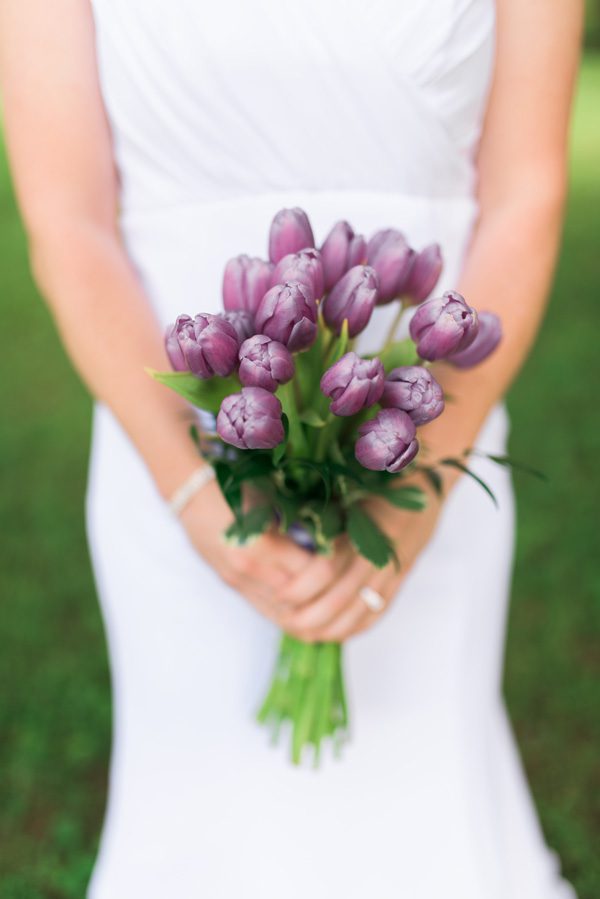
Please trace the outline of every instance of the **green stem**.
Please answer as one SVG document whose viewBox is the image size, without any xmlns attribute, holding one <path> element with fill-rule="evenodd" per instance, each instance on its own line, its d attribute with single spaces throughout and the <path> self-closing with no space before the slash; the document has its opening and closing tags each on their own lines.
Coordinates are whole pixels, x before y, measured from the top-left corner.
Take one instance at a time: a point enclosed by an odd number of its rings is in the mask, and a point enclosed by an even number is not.
<svg viewBox="0 0 600 899">
<path fill-rule="evenodd" d="M 326 457 L 330 447 L 337 438 L 346 421 L 345 417 L 337 416 L 330 413 L 325 426 L 320 430 L 315 455 L 315 461 L 323 461 Z"/>
<path fill-rule="evenodd" d="M 383 347 L 383 351 L 393 344 L 395 339 L 396 333 L 403 315 L 405 308 L 405 304 L 402 298 L 398 298 L 398 310 L 391 323 L 388 333 L 386 341 Z"/>
<path fill-rule="evenodd" d="M 288 419 L 289 425 L 289 440 L 291 444 L 292 452 L 292 456 L 299 457 L 307 457 L 309 454 L 309 449 L 305 433 L 299 418 L 299 415 L 295 392 L 292 380 L 280 386 L 277 392 L 282 404 L 282 408 Z"/>
</svg>

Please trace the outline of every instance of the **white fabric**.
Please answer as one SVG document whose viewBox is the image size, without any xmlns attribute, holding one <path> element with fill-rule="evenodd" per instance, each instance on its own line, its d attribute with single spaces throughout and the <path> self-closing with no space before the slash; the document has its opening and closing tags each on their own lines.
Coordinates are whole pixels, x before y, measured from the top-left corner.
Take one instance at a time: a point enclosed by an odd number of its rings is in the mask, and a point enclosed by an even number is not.
<svg viewBox="0 0 600 899">
<path fill-rule="evenodd" d="M 507 723 L 500 690 L 505 620 L 514 537 L 513 500 L 508 472 L 482 459 L 476 466 L 498 495 L 499 511 L 476 485 L 463 478 L 450 497 L 438 528 L 393 605 L 376 627 L 346 646 L 346 667 L 354 732 L 341 761 L 326 757 L 320 771 L 293 769 L 283 748 L 272 748 L 252 717 L 270 676 L 277 643 L 277 631 L 219 579 L 194 551 L 158 494 L 144 465 L 108 409 L 96 404 L 87 503 L 89 541 L 109 643 L 114 695 L 114 737 L 108 810 L 89 899 L 241 899 L 363 899 L 557 899 L 572 896 L 543 841 Z M 414 0 L 410 3 L 349 0 L 220 0 L 219 5 L 189 0 L 94 0 L 100 69 L 122 185 L 122 229 L 127 246 L 162 325 L 180 312 L 217 311 L 223 263 L 238 252 L 265 255 L 268 221 L 281 206 L 300 205 L 310 214 L 318 239 L 342 216 L 367 235 L 380 226 L 400 226 L 417 247 L 436 239 L 442 243 L 447 263 L 440 288 L 454 287 L 476 213 L 473 156 L 481 125 L 493 57 L 494 12 L 492 0 Z M 508 425 L 503 405 L 491 412 L 477 443 L 482 449 L 504 451 Z M 391 311 L 380 310 L 362 344 L 375 347 Z"/>
</svg>

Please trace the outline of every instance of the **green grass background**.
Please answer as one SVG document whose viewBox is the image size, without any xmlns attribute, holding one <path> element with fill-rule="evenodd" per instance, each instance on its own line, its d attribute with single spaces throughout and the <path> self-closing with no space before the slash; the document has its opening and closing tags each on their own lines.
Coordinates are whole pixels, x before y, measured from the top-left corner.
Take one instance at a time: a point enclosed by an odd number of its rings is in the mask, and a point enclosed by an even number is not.
<svg viewBox="0 0 600 899">
<path fill-rule="evenodd" d="M 4 157 L 0 150 L 0 295 L 3 343 L 0 385 L 1 542 L 0 669 L 0 899 L 82 898 L 94 857 L 104 801 L 110 732 L 110 702 L 105 647 L 84 538 L 83 504 L 91 403 L 66 361 L 47 312 L 36 293 L 28 273 L 24 236 L 17 217 Z M 561 855 L 565 871 L 583 899 L 599 898 L 600 777 L 597 763 L 600 697 L 596 648 L 600 627 L 600 576 L 597 563 L 598 511 L 593 492 L 600 450 L 598 414 L 600 294 L 600 57 L 587 57 L 582 68 L 573 129 L 572 184 L 562 252 L 549 311 L 539 341 L 509 399 L 513 425 L 510 449 L 515 458 L 535 461 L 551 478 L 549 486 L 525 477 L 518 477 L 518 548 L 508 646 L 506 686 L 509 706 L 548 841 Z"/>
</svg>

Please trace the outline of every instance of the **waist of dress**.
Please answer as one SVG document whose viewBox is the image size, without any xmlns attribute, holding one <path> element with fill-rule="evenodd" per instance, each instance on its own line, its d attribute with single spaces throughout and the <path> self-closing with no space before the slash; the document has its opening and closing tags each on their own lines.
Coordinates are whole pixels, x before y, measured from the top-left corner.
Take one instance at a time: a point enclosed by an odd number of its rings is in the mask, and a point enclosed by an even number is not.
<svg viewBox="0 0 600 899">
<path fill-rule="evenodd" d="M 124 228 L 181 220 L 210 220 L 211 215 L 221 219 L 237 215 L 250 216 L 260 220 L 266 215 L 273 215 L 282 207 L 302 206 L 309 214 L 329 216 L 339 210 L 341 215 L 350 218 L 351 214 L 366 215 L 367 219 L 378 215 L 380 227 L 386 226 L 385 215 L 396 216 L 404 212 L 411 218 L 447 210 L 468 218 L 477 212 L 477 199 L 471 192 L 442 195 L 438 193 L 416 193 L 408 191 L 337 187 L 330 189 L 316 189 L 297 187 L 224 196 L 220 198 L 184 197 L 148 201 L 134 200 L 125 194 L 120 211 L 120 221 Z"/>
</svg>

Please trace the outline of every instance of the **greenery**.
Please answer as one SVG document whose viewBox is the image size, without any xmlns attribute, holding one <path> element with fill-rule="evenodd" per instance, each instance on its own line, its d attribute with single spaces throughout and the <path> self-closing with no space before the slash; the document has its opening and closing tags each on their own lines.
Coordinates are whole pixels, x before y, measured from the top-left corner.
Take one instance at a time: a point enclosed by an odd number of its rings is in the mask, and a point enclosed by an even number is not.
<svg viewBox="0 0 600 899">
<path fill-rule="evenodd" d="M 25 240 L 17 219 L 4 158 L 0 158 L 0 241 L 4 376 L 0 381 L 0 455 L 4 476 L 0 497 L 2 594 L 0 676 L 4 688 L 0 700 L 0 897 L 8 899 L 81 899 L 93 861 L 104 803 L 110 732 L 109 682 L 104 641 L 84 539 L 83 510 L 90 403 L 61 350 L 48 313 L 36 295 L 27 271 Z M 598 664 L 593 652 L 600 628 L 600 576 L 596 565 L 597 511 L 591 487 L 597 477 L 600 431 L 593 417 L 598 407 L 594 385 L 600 377 L 598 349 L 600 258 L 597 247 L 600 203 L 600 117 L 600 59 L 588 58 L 584 64 L 577 103 L 573 148 L 573 176 L 563 250 L 548 315 L 538 343 L 509 399 L 512 422 L 511 456 L 534 463 L 549 475 L 549 483 L 516 474 L 519 512 L 518 551 L 508 645 L 507 693 L 511 713 L 548 841 L 562 857 L 565 872 L 577 888 L 580 899 L 600 896 L 600 873 L 597 856 L 599 776 L 594 747 L 600 742 Z"/>
<path fill-rule="evenodd" d="M 600 48 L 600 0 L 586 0 L 585 7 L 585 43 L 586 47 L 596 49 Z"/>
</svg>

